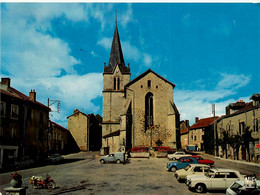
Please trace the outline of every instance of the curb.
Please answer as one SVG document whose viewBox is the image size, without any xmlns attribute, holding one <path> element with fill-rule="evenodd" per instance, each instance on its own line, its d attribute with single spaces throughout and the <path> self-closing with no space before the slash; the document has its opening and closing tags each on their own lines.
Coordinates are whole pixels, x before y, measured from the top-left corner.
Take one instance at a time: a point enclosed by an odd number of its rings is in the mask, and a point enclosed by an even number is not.
<svg viewBox="0 0 260 195">
<path fill-rule="evenodd" d="M 249 165 L 253 166 L 260 167 L 260 164 L 258 163 L 249 162 L 245 161 L 237 160 L 227 159 L 211 155 L 209 154 L 203 153 L 201 154 L 206 155 L 212 157 L 216 159 L 228 161 L 237 163 Z"/>
</svg>

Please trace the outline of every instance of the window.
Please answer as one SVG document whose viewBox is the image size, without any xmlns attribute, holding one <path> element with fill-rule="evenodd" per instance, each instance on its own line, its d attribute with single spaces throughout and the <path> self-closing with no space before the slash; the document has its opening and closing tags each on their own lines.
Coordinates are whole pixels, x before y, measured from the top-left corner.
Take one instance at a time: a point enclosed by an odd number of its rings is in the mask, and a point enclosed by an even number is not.
<svg viewBox="0 0 260 195">
<path fill-rule="evenodd" d="M 215 174 L 215 178 L 225 178 L 225 173 L 219 172 Z"/>
<path fill-rule="evenodd" d="M 114 78 L 114 90 L 116 90 L 116 78 Z"/>
<path fill-rule="evenodd" d="M 117 90 L 120 90 L 120 78 L 117 78 Z"/>
<path fill-rule="evenodd" d="M 195 167 L 194 170 L 194 172 L 203 172 L 202 167 Z"/>
<path fill-rule="evenodd" d="M 151 86 L 151 80 L 148 80 L 147 84 L 149 89 Z"/>
<path fill-rule="evenodd" d="M 151 126 L 153 125 L 153 94 L 149 92 L 149 94 L 148 92 L 145 98 L 145 129 L 147 129 Z"/>
<path fill-rule="evenodd" d="M 232 172 L 228 172 L 230 173 L 227 173 L 227 178 L 237 178 L 239 177 L 235 174 L 237 173 Z"/>
<path fill-rule="evenodd" d="M 239 122 L 239 132 L 241 136 L 245 131 L 245 122 Z"/>
<path fill-rule="evenodd" d="M 196 141 L 196 136 L 194 136 L 194 141 Z"/>
<path fill-rule="evenodd" d="M 253 121 L 254 129 L 255 133 L 256 131 L 257 133 L 259 128 L 258 119 L 255 119 Z"/>
<path fill-rule="evenodd" d="M 40 113 L 40 124 L 43 124 L 43 113 Z"/>
<path fill-rule="evenodd" d="M 0 107 L 1 111 L 1 117 L 5 117 L 6 113 L 6 103 L 1 101 L 1 109 Z"/>
<path fill-rule="evenodd" d="M 16 137 L 16 127 L 12 126 L 11 129 L 11 136 L 12 138 Z"/>
<path fill-rule="evenodd" d="M 12 103 L 11 108 L 11 118 L 14 119 L 18 119 L 19 109 L 18 105 L 13 105 Z"/>
<path fill-rule="evenodd" d="M 30 108 L 28 108 L 27 113 L 27 120 L 31 120 L 32 118 L 32 109 Z"/>
</svg>

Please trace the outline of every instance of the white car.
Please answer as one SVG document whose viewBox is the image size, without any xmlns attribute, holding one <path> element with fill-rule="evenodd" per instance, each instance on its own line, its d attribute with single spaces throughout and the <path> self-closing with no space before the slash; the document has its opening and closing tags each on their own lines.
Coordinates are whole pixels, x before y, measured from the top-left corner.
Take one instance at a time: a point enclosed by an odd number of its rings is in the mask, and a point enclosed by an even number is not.
<svg viewBox="0 0 260 195">
<path fill-rule="evenodd" d="M 168 154 L 167 157 L 168 159 L 173 160 L 177 160 L 182 157 L 188 156 L 192 156 L 188 154 L 185 154 L 185 152 L 179 151 L 180 152 L 176 152 L 173 154 Z"/>
<path fill-rule="evenodd" d="M 176 177 L 178 181 L 183 180 L 185 180 L 187 175 L 205 175 L 205 173 L 206 173 L 210 170 L 210 166 L 209 165 L 201 164 L 189 164 L 188 166 L 183 169 L 177 170 L 175 173 L 175 177 Z"/>
<path fill-rule="evenodd" d="M 254 184 L 249 186 L 247 185 L 245 185 L 245 181 L 241 180 L 237 181 L 236 181 L 226 190 L 226 194 L 229 195 L 238 195 L 242 194 L 255 195 L 259 195 L 260 193 L 260 180 L 255 180 L 255 182 Z"/>
<path fill-rule="evenodd" d="M 204 192 L 208 190 L 225 190 L 234 182 L 238 180 L 244 180 L 244 176 L 241 175 L 238 171 L 230 169 L 212 169 L 210 170 L 214 172 L 211 176 L 207 174 L 208 175 L 202 176 L 195 176 L 186 181 L 186 183 L 189 189 L 194 189 L 197 191 L 196 192 L 200 193 Z"/>
</svg>

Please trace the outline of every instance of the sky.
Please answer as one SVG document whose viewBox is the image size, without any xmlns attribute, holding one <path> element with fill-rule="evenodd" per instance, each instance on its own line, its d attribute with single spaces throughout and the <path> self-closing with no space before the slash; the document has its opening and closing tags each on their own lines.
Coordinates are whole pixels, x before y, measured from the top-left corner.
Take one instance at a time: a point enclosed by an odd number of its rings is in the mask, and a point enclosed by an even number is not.
<svg viewBox="0 0 260 195">
<path fill-rule="evenodd" d="M 50 112 L 50 119 L 67 128 L 67 117 L 73 114 L 74 108 L 87 113 L 102 114 L 103 67 L 104 63 L 108 64 L 113 35 L 115 27 L 115 10 L 117 10 L 117 22 L 125 63 L 130 64 L 131 72 L 131 80 L 147 70 L 151 69 L 176 85 L 173 91 L 174 101 L 181 115 L 181 120 L 190 120 L 190 126 L 194 123 L 194 117 L 204 118 L 212 116 L 212 104 L 216 104 L 216 115 L 220 116 L 225 114 L 225 108 L 228 104 L 241 100 L 248 102 L 251 95 L 255 93 L 260 93 L 260 3 L 114 3 L 1 3 L 1 77 L 11 77 L 11 86 L 27 95 L 31 89 L 35 89 L 37 96 L 37 101 L 47 105 L 47 100 L 61 100 L 60 113 Z M 57 110 L 54 103 L 52 110 Z"/>
</svg>

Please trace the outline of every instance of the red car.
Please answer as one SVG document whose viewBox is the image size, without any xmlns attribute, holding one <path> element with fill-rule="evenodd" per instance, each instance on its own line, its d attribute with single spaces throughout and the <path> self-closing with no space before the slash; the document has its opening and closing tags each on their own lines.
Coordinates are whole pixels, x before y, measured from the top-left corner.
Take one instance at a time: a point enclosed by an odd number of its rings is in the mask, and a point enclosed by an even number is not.
<svg viewBox="0 0 260 195">
<path fill-rule="evenodd" d="M 190 156 L 190 157 L 196 158 L 199 162 L 200 164 L 204 164 L 212 166 L 212 164 L 213 166 L 215 162 L 211 160 L 205 159 L 204 160 L 201 156 L 196 155 Z"/>
</svg>

